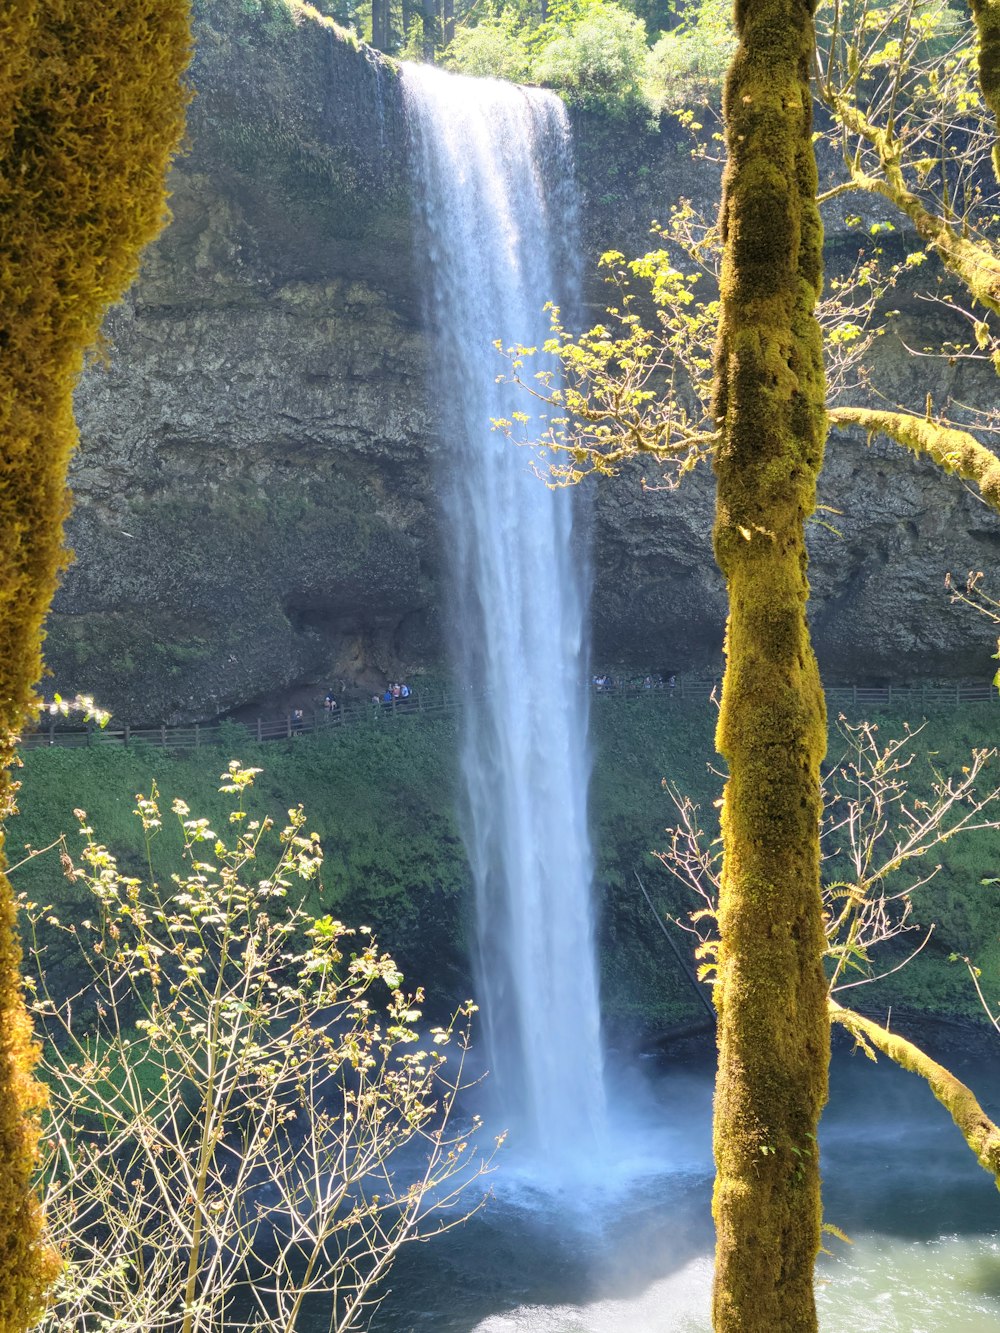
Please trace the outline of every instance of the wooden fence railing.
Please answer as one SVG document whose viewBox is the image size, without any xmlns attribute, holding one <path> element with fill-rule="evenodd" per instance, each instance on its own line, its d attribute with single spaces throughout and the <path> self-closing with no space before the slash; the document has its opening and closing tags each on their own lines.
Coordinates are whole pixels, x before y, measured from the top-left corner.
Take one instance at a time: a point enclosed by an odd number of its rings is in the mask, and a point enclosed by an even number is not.
<svg viewBox="0 0 1000 1333">
<path fill-rule="evenodd" d="M 956 706 L 975 703 L 1000 702 L 1000 691 L 992 684 L 983 682 L 960 682 L 944 685 L 828 686 L 824 691 L 830 711 L 835 707 L 872 707 L 904 705 L 916 708 Z M 631 694 L 660 696 L 673 693 L 683 698 L 707 698 L 718 693 L 721 682 L 702 679 L 688 680 L 678 676 L 674 688 L 655 684 L 651 687 L 629 683 L 626 691 Z M 607 689 L 608 693 L 622 693 L 622 687 L 617 682 Z"/>
<path fill-rule="evenodd" d="M 112 746 L 139 743 L 183 751 L 216 744 L 240 726 L 248 739 L 260 742 L 292 738 L 306 733 L 333 733 L 344 727 L 400 720 L 415 716 L 440 717 L 455 716 L 469 699 L 468 691 L 444 690 L 415 692 L 407 699 L 384 703 L 347 703 L 331 714 L 321 707 L 305 713 L 300 720 L 291 713 L 279 718 L 257 718 L 252 721 L 132 727 L 69 726 L 63 719 L 41 722 L 22 738 L 22 748 Z M 959 682 L 947 685 L 830 687 L 825 691 L 829 710 L 899 706 L 912 708 L 917 716 L 926 707 L 952 707 L 1000 702 L 1000 691 L 985 682 Z M 606 697 L 630 697 L 637 701 L 668 703 L 674 698 L 707 700 L 719 690 L 719 681 L 677 675 L 673 685 L 655 679 L 648 686 L 642 678 L 609 680 L 605 685 L 593 687 L 595 702 Z"/>
</svg>

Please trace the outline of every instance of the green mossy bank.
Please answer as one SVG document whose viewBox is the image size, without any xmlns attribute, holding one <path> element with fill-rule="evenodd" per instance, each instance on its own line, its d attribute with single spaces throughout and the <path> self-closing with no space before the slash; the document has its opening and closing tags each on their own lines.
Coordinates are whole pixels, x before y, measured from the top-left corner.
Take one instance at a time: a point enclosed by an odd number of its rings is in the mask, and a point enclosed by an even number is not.
<svg viewBox="0 0 1000 1333">
<path fill-rule="evenodd" d="M 174 797 L 183 796 L 195 814 L 222 821 L 229 806 L 216 790 L 227 761 L 235 757 L 263 769 L 256 783 L 256 810 L 282 821 L 289 806 L 302 803 L 326 850 L 322 894 L 310 906 L 336 915 L 350 925 L 370 924 L 438 1008 L 464 997 L 470 988 L 469 963 L 473 908 L 470 878 L 460 835 L 456 724 L 416 716 L 258 746 L 235 724 L 224 748 L 177 754 L 143 746 L 31 751 L 24 756 L 19 815 L 9 831 L 11 860 L 24 844 L 42 848 L 64 830 L 77 841 L 72 809 L 84 808 L 101 839 L 136 873 L 145 865 L 133 796 L 157 782 L 165 812 Z M 679 916 L 695 906 L 651 854 L 674 813 L 663 779 L 691 795 L 710 823 L 720 785 L 713 772 L 714 707 L 656 693 L 636 698 L 598 697 L 594 700 L 595 765 L 592 800 L 599 898 L 603 1007 L 614 1040 L 642 1041 L 704 1016 L 704 1010 L 635 881 L 638 870 L 658 907 Z M 939 853 L 943 868 L 916 898 L 918 920 L 936 925 L 931 941 L 911 966 L 853 995 L 852 1001 L 883 1016 L 888 1007 L 973 1018 L 980 1012 L 965 968 L 948 960 L 951 954 L 969 955 L 981 965 L 987 986 L 1000 976 L 1000 887 L 980 883 L 1000 875 L 996 834 L 987 833 L 949 842 Z M 915 789 L 928 790 L 934 773 L 960 772 L 972 749 L 1000 745 L 1000 706 L 973 705 L 931 713 L 913 748 L 917 758 L 911 771 Z M 64 921 L 83 910 L 80 893 L 62 876 L 56 855 L 49 854 L 19 869 L 14 886 L 53 907 Z M 181 841 L 168 816 L 161 837 L 164 869 Z M 897 734 L 912 716 L 879 715 L 880 735 Z M 690 954 L 690 939 L 670 926 L 681 952 Z M 831 760 L 844 751 L 835 730 L 830 743 Z M 884 954 L 887 967 L 903 956 Z"/>
</svg>

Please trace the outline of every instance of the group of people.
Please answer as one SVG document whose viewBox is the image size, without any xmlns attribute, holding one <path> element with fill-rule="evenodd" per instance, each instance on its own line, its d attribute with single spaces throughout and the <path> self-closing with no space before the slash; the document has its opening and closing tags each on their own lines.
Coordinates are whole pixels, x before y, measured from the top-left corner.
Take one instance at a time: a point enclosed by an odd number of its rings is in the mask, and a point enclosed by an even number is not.
<svg viewBox="0 0 1000 1333">
<path fill-rule="evenodd" d="M 396 682 L 387 685 L 385 690 L 381 695 L 373 693 L 372 700 L 373 704 L 391 705 L 395 702 L 409 699 L 411 695 L 410 687 L 405 683 Z"/>
<path fill-rule="evenodd" d="M 372 693 L 371 705 L 388 708 L 411 699 L 412 691 L 406 682 L 388 682 L 382 693 Z M 638 677 L 632 679 L 628 688 L 663 689 L 674 690 L 677 677 L 672 673 L 665 678 L 660 674 L 646 676 L 640 681 Z M 624 683 L 606 673 L 592 676 L 592 686 L 597 691 L 610 691 Z M 324 695 L 323 706 L 328 717 L 335 717 L 340 709 L 332 687 Z M 299 733 L 305 729 L 305 718 L 302 708 L 295 708 L 291 714 L 292 729 Z"/>
<path fill-rule="evenodd" d="M 370 699 L 374 705 L 390 706 L 394 703 L 409 700 L 412 693 L 409 685 L 404 682 L 395 682 L 387 685 L 383 694 L 373 694 Z M 323 697 L 323 708 L 329 720 L 338 717 L 340 707 L 332 686 Z M 303 708 L 293 708 L 290 714 L 291 730 L 298 733 L 306 730 L 306 720 Z"/>
<path fill-rule="evenodd" d="M 644 678 L 642 685 L 643 689 L 659 689 L 666 688 L 671 690 L 675 688 L 676 684 L 676 675 L 672 673 L 666 677 L 666 681 L 660 673 L 654 676 L 648 675 Z"/>
<path fill-rule="evenodd" d="M 674 689 L 676 685 L 676 674 L 670 673 L 665 680 L 662 674 L 648 675 L 641 681 L 641 689 L 659 689 L 666 688 L 670 690 Z M 613 690 L 618 682 L 607 673 L 592 676 L 592 684 L 595 690 L 600 691 Z M 633 678 L 628 688 L 635 688 L 638 683 L 638 678 Z"/>
</svg>

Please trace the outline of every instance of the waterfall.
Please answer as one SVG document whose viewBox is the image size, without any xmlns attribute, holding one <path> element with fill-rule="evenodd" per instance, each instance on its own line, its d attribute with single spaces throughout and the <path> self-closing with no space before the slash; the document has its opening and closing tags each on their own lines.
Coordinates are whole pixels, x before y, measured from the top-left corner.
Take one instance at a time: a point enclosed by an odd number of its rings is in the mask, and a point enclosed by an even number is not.
<svg viewBox="0 0 1000 1333">
<path fill-rule="evenodd" d="M 525 395 L 495 382 L 503 367 L 493 343 L 540 346 L 549 333 L 544 302 L 572 303 L 578 244 L 569 124 L 562 102 L 550 93 L 448 74 L 426 66 L 403 66 L 403 85 L 411 142 L 420 255 L 435 351 L 435 400 L 447 446 L 442 468 L 455 666 L 467 691 L 462 752 L 465 793 L 464 836 L 477 892 L 478 992 L 497 1113 L 511 1132 L 511 1147 L 534 1177 L 567 1184 L 597 1165 L 602 1137 L 605 1101 L 592 906 L 593 865 L 587 818 L 589 776 L 587 661 L 588 577 L 585 544 L 574 530 L 575 490 L 551 490 L 534 474 L 532 453 L 491 431 L 491 420 L 529 409 Z"/>
</svg>

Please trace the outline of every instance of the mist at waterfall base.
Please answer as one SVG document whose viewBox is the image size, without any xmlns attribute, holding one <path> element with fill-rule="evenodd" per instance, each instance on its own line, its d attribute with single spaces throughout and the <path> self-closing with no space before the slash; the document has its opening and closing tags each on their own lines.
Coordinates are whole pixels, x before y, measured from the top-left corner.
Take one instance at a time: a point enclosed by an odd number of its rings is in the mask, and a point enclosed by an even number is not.
<svg viewBox="0 0 1000 1333">
<path fill-rule="evenodd" d="M 645 1062 L 644 1086 L 646 1126 L 673 1159 L 625 1188 L 586 1195 L 587 1211 L 538 1196 L 533 1207 L 504 1189 L 461 1229 L 401 1253 L 390 1278 L 391 1288 L 371 1327 L 380 1333 L 709 1333 L 712 1254 L 710 1121 L 714 1068 L 708 1051 L 679 1062 L 669 1057 Z M 876 1066 L 843 1041 L 833 1055 L 830 1101 L 820 1131 L 825 1221 L 843 1229 L 853 1245 L 827 1235 L 818 1267 L 817 1301 L 823 1333 L 994 1333 L 1000 1319 L 1000 1194 L 923 1082 L 880 1059 Z M 925 1045 L 975 1088 L 988 1114 L 1000 1115 L 1000 1062 L 993 1037 L 985 1034 L 963 1054 L 949 1029 L 940 1029 Z"/>
<path fill-rule="evenodd" d="M 587 576 L 573 493 L 547 490 L 531 472 L 531 457 L 489 430 L 489 421 L 523 407 L 498 385 L 493 340 L 539 346 L 548 333 L 540 309 L 545 300 L 570 301 L 576 241 L 571 153 L 565 111 L 549 94 L 403 66 L 419 233 L 426 248 L 427 311 L 438 341 L 436 401 L 449 451 L 441 458 L 447 529 L 442 542 L 451 557 L 455 667 L 470 691 L 462 753 L 466 790 L 464 833 L 478 898 L 480 1052 L 488 1069 L 489 1125 L 511 1130 L 493 1179 L 494 1198 L 463 1227 L 400 1254 L 372 1328 L 389 1333 L 675 1333 L 708 1331 L 712 1251 L 710 1119 L 713 1071 L 705 1049 L 685 1064 L 603 1065 L 590 901 L 592 857 L 587 828 Z M 835 1061 L 834 1090 L 822 1130 L 826 1217 L 853 1237 L 853 1248 L 832 1239 L 818 1295 L 824 1331 L 975 1332 L 995 1327 L 1000 1311 L 1000 1206 L 996 1192 L 929 1093 L 912 1076 L 841 1053 Z"/>
</svg>

